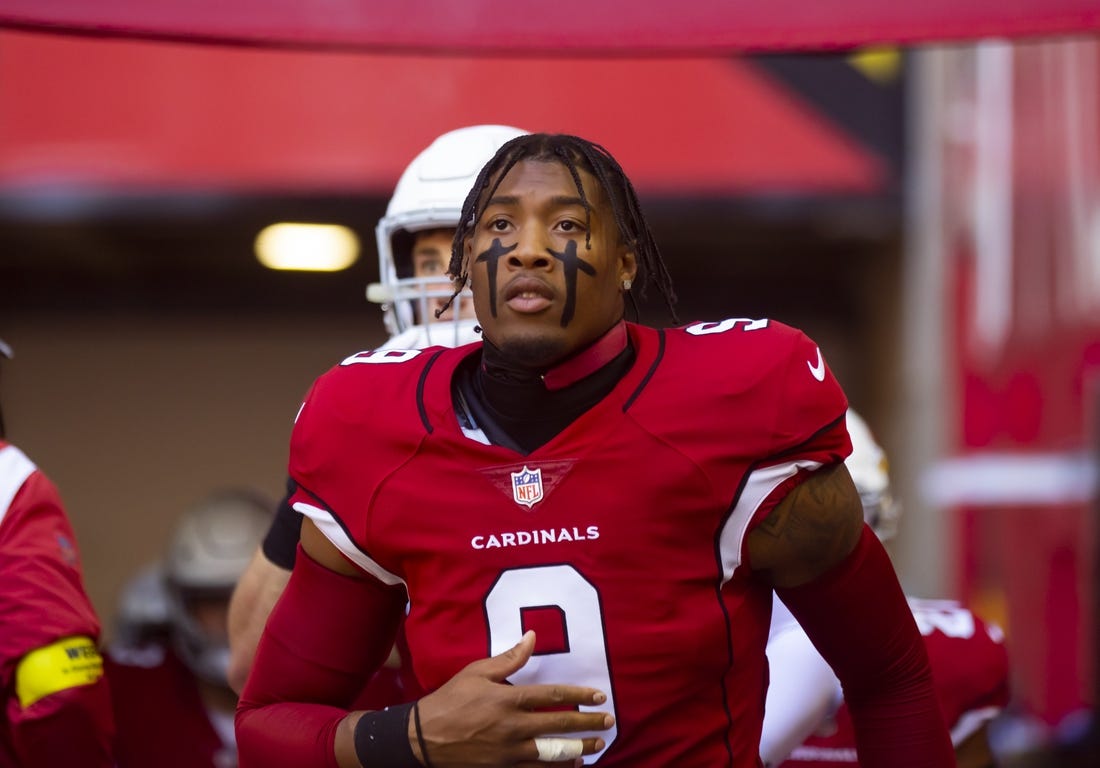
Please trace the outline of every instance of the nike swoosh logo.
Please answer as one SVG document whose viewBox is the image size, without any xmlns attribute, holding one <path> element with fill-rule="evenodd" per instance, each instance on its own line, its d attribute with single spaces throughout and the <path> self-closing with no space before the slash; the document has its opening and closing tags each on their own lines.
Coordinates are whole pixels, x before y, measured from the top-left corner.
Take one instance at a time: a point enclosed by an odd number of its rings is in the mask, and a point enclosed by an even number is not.
<svg viewBox="0 0 1100 768">
<path fill-rule="evenodd" d="M 808 361 L 806 362 L 810 372 L 817 381 L 823 382 L 825 377 L 825 367 L 820 350 L 820 348 L 817 348 L 817 362 L 816 367 L 812 362 Z"/>
</svg>

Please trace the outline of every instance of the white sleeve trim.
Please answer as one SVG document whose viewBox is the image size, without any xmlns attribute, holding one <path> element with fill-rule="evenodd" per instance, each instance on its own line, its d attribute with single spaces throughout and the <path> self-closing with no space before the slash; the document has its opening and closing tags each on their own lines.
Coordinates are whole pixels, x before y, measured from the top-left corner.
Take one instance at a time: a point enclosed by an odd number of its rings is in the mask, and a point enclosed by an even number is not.
<svg viewBox="0 0 1100 768">
<path fill-rule="evenodd" d="M 0 523 L 2 523 L 15 496 L 29 477 L 38 467 L 20 450 L 11 444 L 0 449 Z"/>
<path fill-rule="evenodd" d="M 405 584 L 403 579 L 387 570 L 365 554 L 351 539 L 329 511 L 303 502 L 297 502 L 292 505 L 294 509 L 312 520 L 325 537 L 355 564 L 387 585 Z"/>
<path fill-rule="evenodd" d="M 1001 707 L 995 706 L 990 706 L 964 712 L 955 723 L 951 729 L 951 737 L 953 744 L 957 747 L 968 738 L 993 719 L 1001 712 Z"/>
<path fill-rule="evenodd" d="M 821 462 L 809 460 L 797 460 L 792 462 L 768 466 L 754 471 L 750 474 L 731 514 L 722 529 L 719 543 L 723 572 L 723 585 L 729 581 L 741 563 L 741 551 L 746 530 L 755 513 L 781 483 L 793 476 L 800 470 L 816 470 L 822 466 Z"/>
</svg>

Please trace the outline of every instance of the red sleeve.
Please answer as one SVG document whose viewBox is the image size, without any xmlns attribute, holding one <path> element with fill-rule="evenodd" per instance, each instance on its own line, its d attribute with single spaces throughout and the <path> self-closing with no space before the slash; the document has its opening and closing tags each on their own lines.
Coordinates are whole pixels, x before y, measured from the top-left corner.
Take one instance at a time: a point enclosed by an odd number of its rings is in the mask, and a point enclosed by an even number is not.
<svg viewBox="0 0 1100 768">
<path fill-rule="evenodd" d="M 762 522 L 793 488 L 822 467 L 842 462 L 851 453 L 852 447 L 846 424 L 847 399 L 839 383 L 826 364 L 819 347 L 803 333 L 787 328 L 791 350 L 786 353 L 781 367 L 782 375 L 774 377 L 771 389 L 781 394 L 774 402 L 774 415 L 770 422 L 769 457 L 755 467 L 745 489 L 754 491 L 761 486 L 770 489 L 753 512 L 750 529 Z M 746 551 L 742 557 L 748 562 Z"/>
<path fill-rule="evenodd" d="M 238 705 L 236 721 L 240 768 L 295 768 L 306 764 L 336 768 L 333 747 L 336 729 L 369 676 L 388 656 L 405 603 L 405 592 L 369 578 L 359 579 L 337 574 L 319 564 L 299 548 L 289 583 L 269 618 L 257 649 L 255 660 Z"/>
<path fill-rule="evenodd" d="M 90 768 L 110 768 L 115 765 L 112 755 L 112 740 L 114 732 L 114 723 L 107 677 L 103 677 L 93 684 L 72 688 L 53 694 L 23 710 L 19 719 L 12 722 L 12 740 L 22 768 L 55 768 L 59 766 L 78 766 Z"/>
<path fill-rule="evenodd" d="M 374 674 L 366 688 L 357 698 L 354 704 L 355 709 L 376 710 L 399 704 L 410 702 L 423 697 L 426 692 L 421 687 L 412 670 L 410 650 L 403 629 L 404 623 L 398 632 L 395 647 L 399 661 L 399 666 L 395 667 L 385 664 Z"/>
<path fill-rule="evenodd" d="M 65 765 L 114 766 L 110 745 L 115 731 L 107 678 L 50 693 L 24 708 L 15 693 L 16 668 L 21 660 L 29 653 L 69 637 L 86 637 L 97 643 L 101 627 L 84 588 L 75 537 L 55 485 L 14 446 L 0 441 L 0 616 L 4 617 L 0 640 L 0 687 L 4 716 L 0 718 L 0 741 L 8 740 L 26 768 Z"/>
<path fill-rule="evenodd" d="M 827 364 L 819 346 L 802 332 L 793 334 L 790 351 L 786 358 L 782 377 L 777 383 L 782 394 L 776 401 L 773 441 L 785 454 L 798 453 L 806 446 L 812 445 L 819 450 L 827 446 L 843 460 L 852 450 L 844 419 L 848 403 L 842 388 Z"/>
<path fill-rule="evenodd" d="M 99 640 L 100 624 L 84 588 L 76 540 L 55 485 L 43 474 L 36 469 L 25 480 L 0 518 L 0 613 L 4 618 L 4 626 L 0 636 L 0 664 L 5 674 L 3 682 L 7 683 L 15 661 L 30 651 L 69 636 L 80 635 Z"/>
<path fill-rule="evenodd" d="M 866 524 L 858 545 L 844 561 L 816 581 L 796 588 L 776 591 L 840 679 L 856 733 L 857 750 L 862 768 L 939 768 L 955 765 L 954 751 L 937 698 L 926 648 L 884 548 Z"/>
</svg>

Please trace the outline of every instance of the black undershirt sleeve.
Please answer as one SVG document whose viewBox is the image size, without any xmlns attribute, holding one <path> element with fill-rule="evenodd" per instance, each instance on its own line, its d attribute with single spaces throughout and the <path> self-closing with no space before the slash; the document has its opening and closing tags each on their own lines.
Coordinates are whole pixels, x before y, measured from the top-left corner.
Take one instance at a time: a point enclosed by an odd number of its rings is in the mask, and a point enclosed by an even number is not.
<svg viewBox="0 0 1100 768">
<path fill-rule="evenodd" d="M 287 493 L 279 503 L 275 515 L 262 543 L 262 551 L 269 561 L 288 571 L 293 569 L 297 547 L 300 537 L 303 515 L 292 508 L 289 502 L 297 487 L 292 478 L 287 479 Z"/>
</svg>

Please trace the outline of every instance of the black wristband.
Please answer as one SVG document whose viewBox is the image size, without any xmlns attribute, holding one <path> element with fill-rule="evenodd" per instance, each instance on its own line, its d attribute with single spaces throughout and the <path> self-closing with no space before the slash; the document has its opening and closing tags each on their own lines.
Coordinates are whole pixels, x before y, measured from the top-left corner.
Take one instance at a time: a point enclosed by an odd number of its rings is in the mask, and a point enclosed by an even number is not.
<svg viewBox="0 0 1100 768">
<path fill-rule="evenodd" d="M 354 735 L 355 752 L 360 763 L 367 768 L 382 766 L 389 768 L 424 768 L 413 753 L 408 734 L 408 726 L 414 703 L 408 703 L 387 708 L 383 710 L 365 713 L 356 724 Z"/>
</svg>

